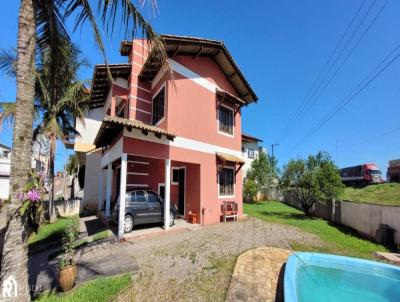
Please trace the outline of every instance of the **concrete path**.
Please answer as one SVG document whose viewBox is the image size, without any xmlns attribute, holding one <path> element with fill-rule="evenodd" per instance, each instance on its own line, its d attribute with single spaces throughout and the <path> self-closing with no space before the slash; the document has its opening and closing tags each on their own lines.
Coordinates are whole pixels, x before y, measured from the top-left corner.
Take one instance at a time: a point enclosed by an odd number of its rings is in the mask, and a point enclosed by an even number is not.
<svg viewBox="0 0 400 302">
<path fill-rule="evenodd" d="M 111 276 L 126 273 L 135 273 L 139 268 L 137 264 L 122 245 L 117 243 L 106 242 L 99 245 L 89 246 L 80 250 L 80 253 L 78 263 L 78 272 L 77 283 L 81 283 L 95 278 L 101 276 Z"/>
<path fill-rule="evenodd" d="M 138 270 L 138 266 L 134 260 L 122 249 L 120 244 L 107 243 L 94 243 L 80 249 L 75 256 L 76 261 L 78 264 L 78 274 L 76 283 L 79 284 L 101 276 L 111 276 L 126 273 L 133 273 Z M 57 273 L 58 275 L 57 262 L 59 257 L 48 260 L 49 255 L 56 250 L 51 250 L 38 254 L 34 255 L 29 258 L 29 283 L 35 294 L 48 290 L 57 290 Z"/>
<path fill-rule="evenodd" d="M 226 302 L 237 301 L 283 301 L 283 285 L 284 265 L 291 251 L 285 249 L 268 247 L 262 247 L 247 251 L 238 257 L 226 298 Z"/>
<path fill-rule="evenodd" d="M 103 224 L 101 220 L 96 216 L 94 215 L 90 215 L 92 216 L 80 217 L 79 220 L 79 237 L 82 238 L 96 234 L 99 232 L 107 229 L 107 226 Z"/>
</svg>

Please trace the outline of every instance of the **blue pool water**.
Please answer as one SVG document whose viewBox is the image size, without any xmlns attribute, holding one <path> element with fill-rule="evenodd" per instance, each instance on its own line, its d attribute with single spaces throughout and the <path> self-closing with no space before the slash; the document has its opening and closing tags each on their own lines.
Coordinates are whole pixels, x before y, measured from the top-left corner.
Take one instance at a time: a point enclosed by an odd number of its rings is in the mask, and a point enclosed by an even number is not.
<svg viewBox="0 0 400 302">
<path fill-rule="evenodd" d="M 321 301 L 328 302 L 332 301 L 351 302 L 400 302 L 400 267 L 355 258 L 315 253 L 298 253 L 298 255 L 303 261 L 299 260 L 295 255 L 290 256 L 285 270 L 284 287 L 285 302 L 312 302 Z"/>
</svg>

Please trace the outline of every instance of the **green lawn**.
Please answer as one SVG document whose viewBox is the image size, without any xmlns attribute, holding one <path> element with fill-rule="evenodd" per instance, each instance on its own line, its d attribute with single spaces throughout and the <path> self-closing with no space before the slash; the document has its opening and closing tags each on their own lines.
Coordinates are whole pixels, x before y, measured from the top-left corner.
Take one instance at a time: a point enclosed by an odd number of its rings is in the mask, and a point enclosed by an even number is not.
<svg viewBox="0 0 400 302">
<path fill-rule="evenodd" d="M 340 197 L 340 199 L 361 202 L 368 202 L 372 203 L 392 205 L 396 205 L 400 206 L 400 183 L 386 183 L 382 184 L 370 185 L 363 188 L 358 188 L 346 187 L 343 193 Z"/>
<path fill-rule="evenodd" d="M 128 287 L 131 283 L 131 276 L 128 274 L 112 277 L 101 277 L 94 280 L 88 282 L 74 289 L 67 293 L 58 295 L 52 292 L 48 292 L 44 293 L 37 298 L 37 301 L 48 302 L 58 301 L 71 302 L 79 301 L 92 302 L 104 302 L 112 300 L 117 294 Z"/>
<path fill-rule="evenodd" d="M 308 251 L 325 252 L 370 259 L 373 258 L 374 251 L 384 251 L 385 248 L 368 240 L 363 239 L 350 229 L 334 225 L 322 219 L 306 216 L 303 212 L 279 202 L 272 201 L 268 203 L 264 202 L 257 204 L 244 204 L 244 212 L 251 216 L 259 218 L 269 222 L 288 224 L 299 228 L 307 232 L 317 235 L 326 245 L 319 247 L 311 247 L 296 243 L 292 243 L 294 250 Z"/>
<path fill-rule="evenodd" d="M 75 224 L 78 230 L 79 228 L 79 216 L 71 216 L 69 217 L 62 217 L 58 218 L 56 222 L 52 224 L 46 223 L 39 227 L 38 233 L 34 233 L 29 237 L 28 242 L 29 245 L 34 245 L 41 244 L 46 242 L 57 241 L 61 240 L 61 237 L 65 229 L 68 225 Z"/>
<path fill-rule="evenodd" d="M 103 230 L 98 233 L 94 235 L 93 234 L 92 241 L 96 241 L 101 240 L 108 238 L 112 236 L 112 234 L 110 230 Z"/>
</svg>

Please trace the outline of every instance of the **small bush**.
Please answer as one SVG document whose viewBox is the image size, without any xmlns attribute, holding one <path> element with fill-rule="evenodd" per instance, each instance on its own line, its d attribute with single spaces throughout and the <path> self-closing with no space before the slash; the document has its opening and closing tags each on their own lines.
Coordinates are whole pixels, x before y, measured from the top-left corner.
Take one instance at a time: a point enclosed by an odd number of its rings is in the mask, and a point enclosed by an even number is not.
<svg viewBox="0 0 400 302">
<path fill-rule="evenodd" d="M 254 180 L 252 179 L 248 179 L 246 178 L 244 183 L 243 194 L 244 200 L 249 203 L 253 203 L 253 202 L 257 201 L 257 197 L 258 189 L 256 184 Z"/>
<path fill-rule="evenodd" d="M 73 264 L 73 259 L 75 244 L 76 239 L 78 235 L 78 233 L 74 225 L 69 225 L 65 230 L 62 240 L 62 243 L 64 252 L 64 256 L 58 263 L 58 265 L 59 269 L 63 269 Z"/>
</svg>

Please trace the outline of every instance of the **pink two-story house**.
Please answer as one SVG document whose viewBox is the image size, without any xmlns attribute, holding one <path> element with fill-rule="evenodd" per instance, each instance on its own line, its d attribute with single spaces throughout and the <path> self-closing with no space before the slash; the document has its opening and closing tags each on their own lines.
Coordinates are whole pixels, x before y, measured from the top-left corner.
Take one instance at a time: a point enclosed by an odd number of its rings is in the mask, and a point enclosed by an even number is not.
<svg viewBox="0 0 400 302">
<path fill-rule="evenodd" d="M 169 66 L 172 70 L 173 78 L 160 64 L 156 54 L 150 50 L 146 40 L 123 41 L 120 48 L 121 56 L 128 56 L 128 63 L 110 65 L 113 82 L 108 81 L 106 65 L 95 65 L 91 94 L 93 110 L 100 112 L 96 119 L 101 122 L 93 143 L 98 148 L 102 148 L 100 153 L 101 173 L 105 176 L 98 179 L 107 183 L 99 185 L 99 209 L 109 216 L 117 196 L 125 196 L 126 192 L 135 187 L 147 187 L 156 190 L 164 197 L 165 203 L 164 212 L 169 213 L 170 203 L 175 203 L 181 216 L 188 219 L 188 212 L 199 214 L 200 222 L 206 225 L 221 222 L 221 206 L 224 201 L 234 201 L 238 204 L 239 218 L 242 214 L 242 197 L 241 108 L 258 99 L 226 48 L 221 41 L 179 36 L 162 35 L 168 55 Z M 119 238 L 123 236 L 124 201 L 119 208 Z M 168 229 L 168 215 L 164 215 L 164 227 Z"/>
</svg>

